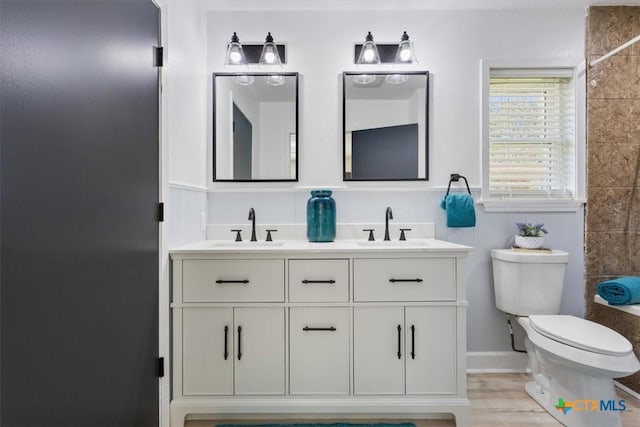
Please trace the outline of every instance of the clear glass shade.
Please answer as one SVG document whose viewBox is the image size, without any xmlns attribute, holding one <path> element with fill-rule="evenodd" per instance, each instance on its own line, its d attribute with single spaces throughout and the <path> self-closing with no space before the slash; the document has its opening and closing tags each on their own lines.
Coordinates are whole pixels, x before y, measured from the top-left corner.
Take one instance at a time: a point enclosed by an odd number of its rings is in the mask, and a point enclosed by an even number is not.
<svg viewBox="0 0 640 427">
<path fill-rule="evenodd" d="M 381 64 L 380 56 L 376 45 L 373 39 L 371 32 L 368 32 L 366 39 L 362 46 L 358 59 L 356 63 L 359 64 Z"/>
<path fill-rule="evenodd" d="M 395 59 L 395 63 L 406 64 L 416 64 L 417 62 L 413 45 L 405 31 L 402 36 L 397 51 Z"/>
<path fill-rule="evenodd" d="M 276 44 L 274 42 L 270 32 L 269 32 L 265 40 L 261 54 L 259 60 L 259 65 L 277 65 L 281 66 L 281 60 L 277 48 Z"/>
<path fill-rule="evenodd" d="M 231 41 L 228 45 L 225 60 L 225 65 L 247 65 L 247 60 L 243 48 L 239 41 L 238 35 L 234 32 Z"/>
</svg>

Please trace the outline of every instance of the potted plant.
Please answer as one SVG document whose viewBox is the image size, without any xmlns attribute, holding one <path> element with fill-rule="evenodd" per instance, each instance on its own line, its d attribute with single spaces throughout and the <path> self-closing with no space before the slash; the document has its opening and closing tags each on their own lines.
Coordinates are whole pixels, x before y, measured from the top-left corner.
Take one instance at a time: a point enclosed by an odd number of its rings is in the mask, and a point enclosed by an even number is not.
<svg viewBox="0 0 640 427">
<path fill-rule="evenodd" d="M 548 234 L 547 230 L 543 228 L 545 224 L 520 223 L 516 223 L 518 231 L 515 237 L 515 245 L 518 247 L 528 249 L 538 249 L 543 247 L 544 241 L 543 233 Z"/>
</svg>

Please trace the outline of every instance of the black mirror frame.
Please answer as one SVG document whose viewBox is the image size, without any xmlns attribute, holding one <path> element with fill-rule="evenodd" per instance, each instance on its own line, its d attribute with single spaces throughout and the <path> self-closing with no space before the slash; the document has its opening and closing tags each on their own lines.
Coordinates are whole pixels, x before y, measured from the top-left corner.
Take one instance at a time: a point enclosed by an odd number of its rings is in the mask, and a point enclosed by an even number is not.
<svg viewBox="0 0 640 427">
<path fill-rule="evenodd" d="M 212 102 L 213 107 L 212 110 L 212 179 L 213 182 L 299 182 L 299 161 L 300 157 L 299 152 L 300 143 L 299 132 L 299 72 L 236 72 L 230 73 L 220 72 L 212 73 L 212 91 L 213 95 Z M 296 144 L 296 154 L 295 179 L 217 179 L 216 176 L 216 76 L 225 76 L 227 77 L 240 76 L 248 75 L 256 77 L 264 77 L 272 75 L 277 75 L 287 77 L 295 77 L 295 103 L 296 101 L 295 114 Z"/>
<path fill-rule="evenodd" d="M 400 71 L 396 72 L 390 71 L 344 71 L 342 81 L 342 124 L 343 154 L 343 181 L 429 181 L 429 78 L 430 74 L 429 71 Z M 375 75 L 389 75 L 393 74 L 406 75 L 425 75 L 426 80 L 425 85 L 425 138 L 425 178 L 387 178 L 389 179 L 378 178 L 358 179 L 348 178 L 346 172 L 346 143 L 345 139 L 346 131 L 346 88 L 345 84 L 347 76 L 362 75 L 360 74 Z"/>
</svg>

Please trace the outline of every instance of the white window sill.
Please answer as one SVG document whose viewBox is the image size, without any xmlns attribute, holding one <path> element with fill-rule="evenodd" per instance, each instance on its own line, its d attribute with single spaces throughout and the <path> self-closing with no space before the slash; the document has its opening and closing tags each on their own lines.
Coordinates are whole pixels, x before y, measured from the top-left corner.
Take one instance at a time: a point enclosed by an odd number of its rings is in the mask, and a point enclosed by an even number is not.
<svg viewBox="0 0 640 427">
<path fill-rule="evenodd" d="M 483 205 L 486 212 L 575 212 L 582 208 L 585 202 L 584 200 L 486 200 L 482 199 L 477 201 L 477 204 Z"/>
</svg>

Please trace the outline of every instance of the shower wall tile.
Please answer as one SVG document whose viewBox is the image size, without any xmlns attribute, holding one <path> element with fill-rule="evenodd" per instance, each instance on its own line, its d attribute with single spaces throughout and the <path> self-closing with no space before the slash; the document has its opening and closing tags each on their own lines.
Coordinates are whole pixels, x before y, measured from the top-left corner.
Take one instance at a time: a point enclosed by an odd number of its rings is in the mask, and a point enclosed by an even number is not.
<svg viewBox="0 0 640 427">
<path fill-rule="evenodd" d="M 640 46 L 640 41 L 633 46 L 639 54 L 630 57 L 630 67 L 629 65 L 630 73 L 630 97 L 636 99 L 640 99 Z M 640 28 L 637 34 L 640 34 Z"/>
<path fill-rule="evenodd" d="M 615 143 L 640 143 L 640 99 L 592 99 L 588 98 L 587 105 L 587 124 L 588 146 L 591 150 L 591 145 L 604 142 Z M 589 75 L 587 81 L 591 78 Z"/>
<path fill-rule="evenodd" d="M 636 354 L 640 354 L 640 324 L 638 318 L 615 309 L 594 303 L 594 297 L 598 283 L 615 277 L 640 274 L 640 189 L 638 185 L 640 154 L 640 44 L 636 44 L 592 67 L 587 67 L 587 204 L 585 219 L 585 293 L 586 317 L 620 332 L 633 344 Z M 640 34 L 640 7 L 617 7 L 590 7 L 588 11 L 586 55 L 590 61 Z M 640 393 L 640 374 L 619 380 L 634 390 Z"/>
<path fill-rule="evenodd" d="M 638 165 L 640 150 L 640 144 L 603 144 L 595 146 L 590 146 L 588 152 L 588 175 L 589 189 L 595 188 L 622 187 L 633 187 L 635 180 L 635 171 Z"/>
<path fill-rule="evenodd" d="M 587 209 L 587 232 L 622 232 L 627 231 L 636 232 L 640 232 L 640 196 L 637 194 L 632 194 L 632 189 L 624 188 L 590 188 L 588 196 L 589 202 Z"/>
<path fill-rule="evenodd" d="M 631 12 L 633 24 L 633 37 L 640 35 L 640 8 L 634 7 Z M 637 43 L 630 47 L 632 55 L 640 56 L 640 45 Z"/>
<path fill-rule="evenodd" d="M 595 65 L 589 71 L 589 79 L 587 83 L 587 96 L 592 99 L 601 98 L 609 99 L 612 98 L 631 98 L 631 85 L 633 80 L 631 76 L 633 72 L 629 55 L 618 54 L 606 60 Z M 586 59 L 590 62 L 598 58 L 600 55 L 589 55 Z"/>
<path fill-rule="evenodd" d="M 602 55 L 615 48 L 633 37 L 634 25 L 634 7 L 618 6 L 611 6 L 609 7 L 590 7 L 588 11 L 587 24 L 586 51 L 588 55 Z"/>
<path fill-rule="evenodd" d="M 619 276 L 637 274 L 640 269 L 640 233 L 622 232 L 586 232 L 585 270 L 587 275 L 594 275 L 598 276 L 607 275 Z"/>
</svg>

